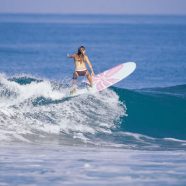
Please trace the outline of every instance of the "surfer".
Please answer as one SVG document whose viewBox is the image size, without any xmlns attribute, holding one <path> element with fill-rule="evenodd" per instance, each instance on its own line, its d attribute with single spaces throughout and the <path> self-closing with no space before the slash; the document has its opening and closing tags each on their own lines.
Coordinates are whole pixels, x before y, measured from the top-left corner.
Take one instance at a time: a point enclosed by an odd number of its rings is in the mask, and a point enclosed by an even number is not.
<svg viewBox="0 0 186 186">
<path fill-rule="evenodd" d="M 86 77 L 88 80 L 91 87 L 92 87 L 93 83 L 92 82 L 92 76 L 96 75 L 94 73 L 94 69 L 93 71 L 92 65 L 87 55 L 86 54 L 86 50 L 84 46 L 80 46 L 77 53 L 71 55 L 67 54 L 68 59 L 69 58 L 73 58 L 74 59 L 75 69 L 75 70 L 73 74 L 73 85 L 75 84 L 78 77 L 79 76 L 86 76 Z M 91 75 L 89 72 L 86 67 L 86 65 L 87 63 L 91 71 Z"/>
</svg>

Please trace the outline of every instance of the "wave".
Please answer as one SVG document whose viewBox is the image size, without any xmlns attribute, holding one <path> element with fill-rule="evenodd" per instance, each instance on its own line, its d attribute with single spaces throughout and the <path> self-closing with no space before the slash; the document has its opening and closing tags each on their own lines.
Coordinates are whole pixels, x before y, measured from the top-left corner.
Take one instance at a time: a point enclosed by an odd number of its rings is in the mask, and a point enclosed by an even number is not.
<svg viewBox="0 0 186 186">
<path fill-rule="evenodd" d="M 0 143 L 18 141 L 30 143 L 41 141 L 44 143 L 52 142 L 62 144 L 83 144 L 133 148 L 146 148 L 151 149 L 163 147 L 185 148 L 186 140 L 186 129 L 185 125 L 186 121 L 186 97 L 185 95 L 186 85 L 181 85 L 173 87 L 134 90 L 130 90 L 113 87 L 97 94 L 89 94 L 71 98 L 66 98 L 65 95 L 70 85 L 64 81 L 61 83 L 29 76 L 6 77 L 5 75 L 0 75 Z"/>
<path fill-rule="evenodd" d="M 23 140 L 23 138 L 27 141 L 32 141 L 36 138 L 57 135 L 66 139 L 62 139 L 67 142 L 70 139 L 88 140 L 85 135 L 100 133 L 111 133 L 112 129 L 116 128 L 120 117 L 125 115 L 125 106 L 120 102 L 117 94 L 113 91 L 106 91 L 100 94 L 92 95 L 84 95 L 72 98 L 65 98 L 65 92 L 68 87 L 66 87 L 62 84 L 46 80 L 40 80 L 29 77 L 20 77 L 8 78 L 4 76 L 0 76 L 0 83 L 0 135 L 1 141 L 6 141 Z"/>
<path fill-rule="evenodd" d="M 125 103 L 127 107 L 127 112 L 128 116 L 127 118 L 123 118 L 121 126 L 121 130 L 124 130 L 138 133 L 160 138 L 167 137 L 171 137 L 179 139 L 186 139 L 186 85 L 177 85 L 177 86 L 157 88 L 152 88 L 136 90 L 129 90 L 114 88 L 113 89 L 119 96 L 121 101 Z"/>
</svg>

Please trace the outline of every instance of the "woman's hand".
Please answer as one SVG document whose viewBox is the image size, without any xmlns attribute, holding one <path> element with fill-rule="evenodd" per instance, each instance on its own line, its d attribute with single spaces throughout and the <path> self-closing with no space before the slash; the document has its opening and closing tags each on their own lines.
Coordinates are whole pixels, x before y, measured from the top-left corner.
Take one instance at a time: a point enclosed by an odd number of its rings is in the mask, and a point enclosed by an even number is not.
<svg viewBox="0 0 186 186">
<path fill-rule="evenodd" d="M 92 77 L 95 76 L 94 72 L 92 70 L 91 75 Z"/>
</svg>

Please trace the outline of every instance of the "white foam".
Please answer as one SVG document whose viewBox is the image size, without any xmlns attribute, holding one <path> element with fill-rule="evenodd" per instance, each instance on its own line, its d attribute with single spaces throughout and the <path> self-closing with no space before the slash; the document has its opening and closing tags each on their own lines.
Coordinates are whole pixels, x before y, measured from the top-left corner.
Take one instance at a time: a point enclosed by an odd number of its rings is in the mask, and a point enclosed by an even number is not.
<svg viewBox="0 0 186 186">
<path fill-rule="evenodd" d="M 93 148 L 78 146 L 60 146 L 50 145 L 22 145 L 5 147 L 1 146 L 1 158 L 2 162 L 1 169 L 1 183 L 5 183 L 8 185 L 16 184 L 21 181 L 22 185 L 33 184 L 42 185 L 43 183 L 46 185 L 122 185 L 131 185 L 129 186 L 138 185 L 185 185 L 186 180 L 185 176 L 186 168 L 186 151 L 143 151 L 123 149 L 103 148 Z M 28 177 L 34 178 L 38 179 L 23 179 Z M 7 179 L 10 177 L 14 177 L 17 179 Z"/>
<path fill-rule="evenodd" d="M 178 142 L 182 142 L 186 143 L 186 140 L 182 140 L 174 138 L 163 138 L 164 140 Z"/>
<path fill-rule="evenodd" d="M 119 98 L 114 91 L 109 90 L 93 95 L 83 95 L 63 101 L 50 103 L 33 105 L 33 101 L 37 102 L 37 98 L 42 97 L 47 100 L 48 99 L 55 101 L 56 100 L 62 100 L 64 97 L 66 89 L 61 88 L 54 88 L 53 84 L 48 80 L 38 81 L 34 81 L 29 84 L 21 85 L 13 81 L 9 81 L 7 77 L 3 76 L 0 76 L 1 87 L 11 93 L 7 95 L 6 94 L 1 96 L 0 111 L 1 121 L 0 130 L 4 131 L 3 139 L 14 139 L 26 141 L 24 138 L 28 135 L 35 135 L 36 139 L 41 133 L 46 133 L 45 137 L 51 134 L 69 134 L 73 137 L 77 137 L 83 141 L 88 141 L 84 134 L 111 133 L 111 129 L 116 127 L 115 121 L 125 114 L 125 105 L 120 103 Z"/>
<path fill-rule="evenodd" d="M 48 81 L 47 80 L 39 82 L 31 82 L 30 84 L 22 85 L 19 84 L 13 81 L 9 81 L 6 76 L 0 76 L 0 82 L 10 91 L 14 92 L 15 94 L 15 95 L 11 97 L 12 96 L 6 97 L 4 96 L 2 101 L 1 102 L 1 107 L 9 106 L 19 104 L 17 103 L 23 102 L 27 99 L 31 99 L 39 97 L 49 98 L 54 100 L 63 98 L 65 94 L 63 92 L 59 91 L 53 89 L 52 84 Z"/>
</svg>

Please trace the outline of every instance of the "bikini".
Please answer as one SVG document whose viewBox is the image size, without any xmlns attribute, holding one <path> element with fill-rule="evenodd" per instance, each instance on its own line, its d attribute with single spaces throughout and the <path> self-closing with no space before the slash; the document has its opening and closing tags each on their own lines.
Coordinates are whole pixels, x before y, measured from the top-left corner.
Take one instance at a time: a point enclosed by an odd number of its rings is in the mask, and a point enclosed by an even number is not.
<svg viewBox="0 0 186 186">
<path fill-rule="evenodd" d="M 78 76 L 88 76 L 89 74 L 88 70 L 86 68 L 80 69 L 76 68 L 74 74 L 73 75 L 73 79 L 77 79 Z"/>
</svg>

